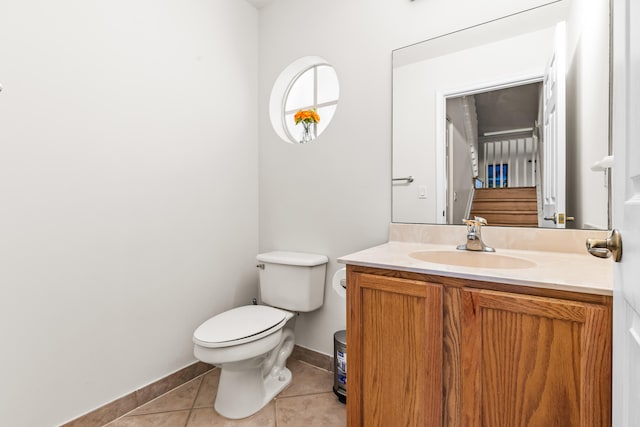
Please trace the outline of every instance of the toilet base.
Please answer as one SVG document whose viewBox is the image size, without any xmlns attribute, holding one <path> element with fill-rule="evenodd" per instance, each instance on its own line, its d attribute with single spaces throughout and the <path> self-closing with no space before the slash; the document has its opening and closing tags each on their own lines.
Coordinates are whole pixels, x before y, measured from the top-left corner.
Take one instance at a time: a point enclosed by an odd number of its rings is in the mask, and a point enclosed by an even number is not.
<svg viewBox="0 0 640 427">
<path fill-rule="evenodd" d="M 264 406 L 265 406 L 291 383 L 292 379 L 292 374 L 288 368 L 283 368 L 278 377 L 270 376 L 265 380 L 265 395 Z"/>
<path fill-rule="evenodd" d="M 236 362 L 222 363 L 220 379 L 214 407 L 219 414 L 230 419 L 239 419 L 249 417 L 264 407 L 279 393 L 292 382 L 292 373 L 286 366 L 286 361 L 293 349 L 294 341 L 293 331 L 288 327 L 275 334 L 279 342 L 273 350 L 263 355 Z"/>
<path fill-rule="evenodd" d="M 252 369 L 237 371 L 221 369 L 220 381 L 214 407 L 219 414 L 230 419 L 239 419 L 248 417 L 259 411 L 291 383 L 292 375 L 289 369 L 285 367 L 263 377 L 260 366 Z M 241 390 L 237 384 L 243 384 Z"/>
</svg>

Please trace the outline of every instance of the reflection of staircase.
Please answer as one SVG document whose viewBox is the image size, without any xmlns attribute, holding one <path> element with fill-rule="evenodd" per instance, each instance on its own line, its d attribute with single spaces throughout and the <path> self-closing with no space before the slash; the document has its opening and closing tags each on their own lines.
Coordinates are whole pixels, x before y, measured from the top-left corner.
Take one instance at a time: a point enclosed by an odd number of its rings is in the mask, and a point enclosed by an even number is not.
<svg viewBox="0 0 640 427">
<path fill-rule="evenodd" d="M 538 227 L 537 196 L 535 187 L 518 187 L 516 188 L 488 188 L 476 189 L 473 202 L 471 209 L 470 217 L 479 216 L 487 220 L 488 225 Z"/>
</svg>

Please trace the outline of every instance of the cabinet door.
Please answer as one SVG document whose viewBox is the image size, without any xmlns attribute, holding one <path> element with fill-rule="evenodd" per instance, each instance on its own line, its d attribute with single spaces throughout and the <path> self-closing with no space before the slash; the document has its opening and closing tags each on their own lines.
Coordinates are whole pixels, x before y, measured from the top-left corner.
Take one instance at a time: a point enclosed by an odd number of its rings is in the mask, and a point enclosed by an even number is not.
<svg viewBox="0 0 640 427">
<path fill-rule="evenodd" d="M 349 427 L 400 426 L 423 426 L 436 427 L 442 424 L 442 286 L 419 281 L 349 272 L 347 294 L 349 310 L 347 320 L 347 417 Z"/>
<path fill-rule="evenodd" d="M 463 294 L 462 339 L 462 406 L 464 426 L 517 427 L 521 426 L 560 427 L 583 426 L 611 426 L 611 307 L 566 300 L 521 295 L 490 291 L 464 289 Z"/>
</svg>

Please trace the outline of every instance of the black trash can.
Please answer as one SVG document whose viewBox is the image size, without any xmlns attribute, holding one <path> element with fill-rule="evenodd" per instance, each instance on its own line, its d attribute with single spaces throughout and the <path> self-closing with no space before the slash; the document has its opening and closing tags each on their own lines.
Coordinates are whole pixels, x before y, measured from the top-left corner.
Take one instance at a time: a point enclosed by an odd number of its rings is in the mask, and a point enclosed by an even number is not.
<svg viewBox="0 0 640 427">
<path fill-rule="evenodd" d="M 341 403 L 346 403 L 346 362 L 347 358 L 346 345 L 346 330 L 336 331 L 334 335 L 334 383 L 333 390 Z"/>
</svg>

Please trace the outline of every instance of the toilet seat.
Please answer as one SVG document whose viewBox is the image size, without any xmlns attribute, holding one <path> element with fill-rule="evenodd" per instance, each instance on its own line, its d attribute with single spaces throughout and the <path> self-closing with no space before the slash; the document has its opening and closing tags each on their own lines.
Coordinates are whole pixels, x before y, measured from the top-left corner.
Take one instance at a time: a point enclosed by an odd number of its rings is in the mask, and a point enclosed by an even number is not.
<svg viewBox="0 0 640 427">
<path fill-rule="evenodd" d="M 260 305 L 248 305 L 235 308 L 219 314 L 209 319 L 197 328 L 193 336 L 193 341 L 200 346 L 210 348 L 227 347 L 257 340 L 278 330 L 294 315 L 290 312 L 272 307 Z"/>
</svg>

